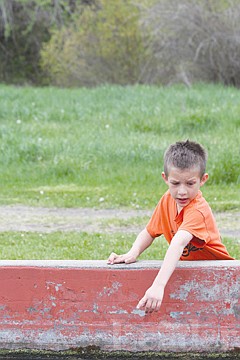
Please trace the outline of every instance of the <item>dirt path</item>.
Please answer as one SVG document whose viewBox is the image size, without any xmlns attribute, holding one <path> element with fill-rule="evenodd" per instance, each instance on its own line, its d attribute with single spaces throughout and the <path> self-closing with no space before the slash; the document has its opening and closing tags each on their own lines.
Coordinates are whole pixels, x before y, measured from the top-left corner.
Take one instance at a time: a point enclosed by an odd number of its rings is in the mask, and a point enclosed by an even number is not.
<svg viewBox="0 0 240 360">
<path fill-rule="evenodd" d="M 48 208 L 38 207 L 16 206 L 0 206 L 0 232 L 9 231 L 38 232 L 47 233 L 57 231 L 102 232 L 110 233 L 111 232 L 138 233 L 146 224 L 152 212 L 147 210 L 103 209 L 77 208 Z M 215 213 L 216 220 L 222 235 L 231 237 L 240 238 L 239 212 L 225 212 L 223 213 Z"/>
</svg>

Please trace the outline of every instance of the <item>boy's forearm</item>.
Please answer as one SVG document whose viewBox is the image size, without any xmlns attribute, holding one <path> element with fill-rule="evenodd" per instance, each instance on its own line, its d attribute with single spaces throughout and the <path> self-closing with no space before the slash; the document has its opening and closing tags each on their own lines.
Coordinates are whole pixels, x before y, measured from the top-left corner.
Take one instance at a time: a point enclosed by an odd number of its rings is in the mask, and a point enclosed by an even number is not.
<svg viewBox="0 0 240 360">
<path fill-rule="evenodd" d="M 107 261 L 107 263 L 111 265 L 120 263 L 124 263 L 128 264 L 134 262 L 135 262 L 138 257 L 146 248 L 150 246 L 154 238 L 149 234 L 146 228 L 144 230 L 140 232 L 132 246 L 130 250 L 126 253 L 121 255 L 117 255 L 116 253 L 112 252 Z"/>
<path fill-rule="evenodd" d="M 137 237 L 130 250 L 130 252 L 135 254 L 136 256 L 137 257 L 141 255 L 141 253 L 151 245 L 154 239 L 151 236 L 146 229 L 145 229 L 141 231 Z"/>
<path fill-rule="evenodd" d="M 188 243 L 191 240 L 192 236 L 191 234 L 186 232 L 187 231 L 182 231 L 181 234 L 177 234 L 176 238 L 172 240 L 172 241 L 168 249 L 164 258 L 164 260 L 160 270 L 153 283 L 154 285 L 161 286 L 165 287 L 172 274 L 175 269 L 180 258 L 183 252 L 184 248 Z M 185 236 L 184 240 L 180 237 L 184 235 L 186 235 Z"/>
<path fill-rule="evenodd" d="M 164 289 L 174 270 L 180 258 L 184 248 L 189 242 L 192 238 L 192 235 L 188 232 L 183 230 L 179 230 L 176 234 L 172 240 L 164 259 L 162 266 L 157 275 L 152 285 L 146 292 L 142 299 L 138 302 L 137 308 L 145 308 L 146 313 L 154 311 L 158 311 L 161 305 L 164 293 Z"/>
<path fill-rule="evenodd" d="M 173 245 L 169 247 L 167 251 L 162 265 L 153 283 L 154 285 L 161 286 L 165 287 L 173 272 L 174 271 L 181 256 L 183 251 L 183 247 L 176 244 L 173 244 Z"/>
</svg>

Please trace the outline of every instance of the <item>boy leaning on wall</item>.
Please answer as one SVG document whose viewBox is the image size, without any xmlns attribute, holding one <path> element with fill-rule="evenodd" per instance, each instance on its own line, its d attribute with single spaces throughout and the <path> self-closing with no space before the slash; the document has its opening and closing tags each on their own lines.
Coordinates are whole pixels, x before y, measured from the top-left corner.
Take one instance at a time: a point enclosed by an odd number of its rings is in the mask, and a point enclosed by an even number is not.
<svg viewBox="0 0 240 360">
<path fill-rule="evenodd" d="M 202 195 L 200 188 L 208 179 L 208 175 L 205 171 L 206 167 L 207 155 L 205 150 L 200 144 L 190 141 L 172 143 L 165 153 L 164 158 L 164 172 L 162 172 L 162 177 L 168 187 L 168 191 L 163 195 L 154 211 L 152 216 L 145 229 L 140 232 L 131 248 L 127 253 L 120 255 L 113 253 L 109 256 L 108 264 L 129 263 L 135 262 L 137 258 L 144 250 L 150 246 L 156 237 L 163 235 L 169 243 L 169 247 L 164 258 L 161 268 L 152 284 L 138 304 L 136 308 L 143 308 L 146 313 L 159 310 L 162 302 L 165 287 L 175 268 L 179 260 L 234 260 L 229 254 L 223 244 L 211 210 L 207 202 Z"/>
</svg>

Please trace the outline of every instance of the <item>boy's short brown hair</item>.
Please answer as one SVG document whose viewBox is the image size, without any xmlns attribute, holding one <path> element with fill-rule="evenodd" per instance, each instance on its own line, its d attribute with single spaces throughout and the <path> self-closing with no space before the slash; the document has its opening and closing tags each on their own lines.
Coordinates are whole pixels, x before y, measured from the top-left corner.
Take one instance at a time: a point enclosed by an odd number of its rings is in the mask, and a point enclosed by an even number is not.
<svg viewBox="0 0 240 360">
<path fill-rule="evenodd" d="M 200 171 L 200 177 L 202 177 L 206 170 L 207 154 L 206 150 L 198 143 L 187 140 L 188 141 L 177 142 L 169 146 L 164 155 L 164 171 L 167 178 L 169 174 L 169 168 L 172 166 L 181 169 L 188 169 L 194 167 L 199 167 Z"/>
</svg>

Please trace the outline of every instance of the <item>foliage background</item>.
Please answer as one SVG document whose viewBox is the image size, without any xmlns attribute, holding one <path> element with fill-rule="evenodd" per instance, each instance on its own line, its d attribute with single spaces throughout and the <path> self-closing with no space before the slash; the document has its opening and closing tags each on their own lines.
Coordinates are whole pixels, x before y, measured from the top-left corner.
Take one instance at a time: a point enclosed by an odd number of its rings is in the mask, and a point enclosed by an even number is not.
<svg viewBox="0 0 240 360">
<path fill-rule="evenodd" d="M 52 85 L 73 87 L 78 86 L 93 86 L 107 83 L 124 85 L 129 84 L 168 84 L 183 82 L 188 86 L 197 81 L 218 82 L 239 87 L 240 81 L 240 5 L 238 0 L 79 0 L 0 0 L 0 82 L 19 84 Z"/>
</svg>

